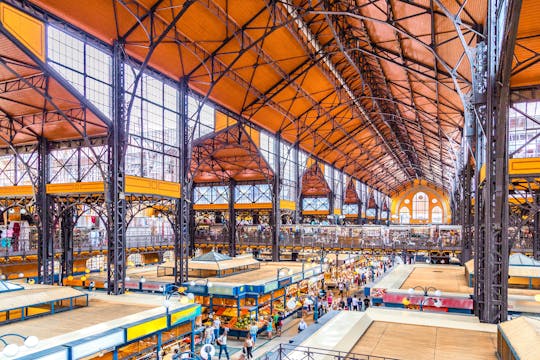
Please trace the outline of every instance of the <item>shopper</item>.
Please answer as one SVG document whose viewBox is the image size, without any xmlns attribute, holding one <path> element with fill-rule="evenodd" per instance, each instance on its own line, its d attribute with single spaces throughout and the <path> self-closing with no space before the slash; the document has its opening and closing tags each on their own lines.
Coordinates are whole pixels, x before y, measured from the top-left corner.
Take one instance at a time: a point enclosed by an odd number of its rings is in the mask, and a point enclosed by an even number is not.
<svg viewBox="0 0 540 360">
<path fill-rule="evenodd" d="M 367 297 L 363 300 L 364 304 L 364 309 L 367 310 L 369 308 L 370 304 L 370 299 Z"/>
<path fill-rule="evenodd" d="M 267 320 L 266 327 L 267 335 L 268 333 L 268 338 L 269 340 L 272 339 L 273 325 L 274 322 L 271 316 Z"/>
<path fill-rule="evenodd" d="M 219 317 L 220 316 L 215 316 L 213 323 L 213 336 L 212 343 L 215 343 L 220 334 L 221 321 Z"/>
<path fill-rule="evenodd" d="M 246 355 L 247 359 L 252 359 L 253 357 L 252 352 L 254 344 L 253 340 L 250 334 L 251 333 L 248 333 L 244 342 L 244 347 L 246 351 Z"/>
<path fill-rule="evenodd" d="M 206 344 L 211 344 L 213 339 L 214 332 L 210 322 L 206 322 L 206 327 L 203 334 L 203 343 Z"/>
<path fill-rule="evenodd" d="M 352 310 L 353 302 L 353 298 L 349 295 L 347 298 L 347 310 Z"/>
<path fill-rule="evenodd" d="M 12 243 L 13 247 L 13 251 L 19 251 L 19 240 L 21 227 L 19 222 L 14 222 L 13 227 L 13 241 Z"/>
<path fill-rule="evenodd" d="M 352 297 L 352 310 L 357 311 L 359 310 L 359 301 L 357 297 L 357 295 L 354 295 L 353 299 Z"/>
<path fill-rule="evenodd" d="M 307 325 L 304 319 L 305 318 L 302 318 L 299 323 L 298 327 L 298 331 L 299 333 L 306 329 L 307 327 Z"/>
<path fill-rule="evenodd" d="M 254 323 L 253 321 L 249 330 L 249 332 L 251 336 L 252 340 L 254 344 L 255 345 L 259 328 L 258 327 L 256 322 L 254 320 Z"/>
<path fill-rule="evenodd" d="M 227 338 L 228 328 L 225 328 L 223 333 L 222 335 L 218 337 L 217 341 L 216 341 L 219 346 L 219 352 L 218 359 L 221 359 L 222 354 L 224 351 L 227 359 L 227 360 L 231 360 L 230 359 L 227 346 Z"/>
</svg>

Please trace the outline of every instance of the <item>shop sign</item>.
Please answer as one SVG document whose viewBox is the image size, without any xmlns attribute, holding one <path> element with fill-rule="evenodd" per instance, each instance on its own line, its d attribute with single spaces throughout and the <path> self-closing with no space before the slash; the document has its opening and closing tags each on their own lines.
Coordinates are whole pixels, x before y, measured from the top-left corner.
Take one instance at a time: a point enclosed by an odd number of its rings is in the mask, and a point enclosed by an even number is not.
<svg viewBox="0 0 540 360">
<path fill-rule="evenodd" d="M 219 295 L 224 295 L 233 296 L 234 294 L 234 287 L 227 286 L 223 286 L 217 285 L 214 284 L 211 288 L 208 289 L 208 292 L 212 294 Z"/>
<path fill-rule="evenodd" d="M 196 285 L 189 285 L 188 290 L 188 291 L 193 293 L 196 294 L 206 294 L 208 293 L 208 289 L 206 285 L 198 284 L 194 284 Z"/>
<path fill-rule="evenodd" d="M 171 326 L 185 322 L 190 320 L 201 314 L 201 309 L 200 305 L 196 305 L 198 306 L 193 306 L 186 309 L 180 309 L 179 311 L 175 312 L 170 315 L 171 319 Z"/>
<path fill-rule="evenodd" d="M 314 275 L 314 269 L 311 269 L 304 272 L 304 278 L 308 278 Z"/>
<path fill-rule="evenodd" d="M 291 278 L 292 277 L 290 277 L 283 279 L 279 280 L 278 284 L 278 288 L 282 288 L 287 286 L 291 284 L 292 283 Z"/>
<path fill-rule="evenodd" d="M 269 292 L 277 289 L 278 288 L 278 284 L 277 281 L 272 281 L 270 282 L 265 284 L 264 289 L 264 293 L 269 293 Z"/>
<path fill-rule="evenodd" d="M 302 280 L 303 278 L 303 274 L 301 273 L 299 273 L 292 276 L 292 283 L 296 283 Z"/>
<path fill-rule="evenodd" d="M 143 283 L 142 285 L 142 289 L 144 290 L 157 291 L 163 291 L 163 285 L 159 283 Z"/>
<path fill-rule="evenodd" d="M 126 340 L 129 341 L 142 337 L 146 336 L 153 333 L 163 329 L 167 328 L 167 316 L 163 316 L 156 319 L 144 322 L 130 327 L 126 329 Z"/>
<path fill-rule="evenodd" d="M 118 329 L 98 336 L 94 336 L 79 340 L 76 342 L 66 344 L 70 349 L 70 358 L 77 359 L 82 358 L 100 351 L 124 344 L 124 332 L 120 329 Z"/>
</svg>

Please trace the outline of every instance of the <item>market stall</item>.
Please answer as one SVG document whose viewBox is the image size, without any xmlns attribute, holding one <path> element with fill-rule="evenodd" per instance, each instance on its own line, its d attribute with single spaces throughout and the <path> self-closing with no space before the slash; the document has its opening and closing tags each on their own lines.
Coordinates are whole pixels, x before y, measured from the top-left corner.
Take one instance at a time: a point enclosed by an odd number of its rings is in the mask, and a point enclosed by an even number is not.
<svg viewBox="0 0 540 360">
<path fill-rule="evenodd" d="M 263 263 L 259 269 L 223 278 L 209 278 L 203 282 L 196 283 L 190 282 L 184 284 L 188 291 L 196 295 L 195 301 L 203 306 L 203 321 L 209 319 L 210 314 L 221 317 L 222 326 L 230 328 L 230 336 L 244 337 L 254 321 L 262 332 L 268 316 L 279 314 L 285 317 L 294 315 L 302 307 L 303 299 L 307 295 L 318 293 L 318 289 L 322 284 L 322 277 L 323 267 L 319 264 L 306 264 L 295 262 L 281 262 L 279 263 Z"/>
</svg>

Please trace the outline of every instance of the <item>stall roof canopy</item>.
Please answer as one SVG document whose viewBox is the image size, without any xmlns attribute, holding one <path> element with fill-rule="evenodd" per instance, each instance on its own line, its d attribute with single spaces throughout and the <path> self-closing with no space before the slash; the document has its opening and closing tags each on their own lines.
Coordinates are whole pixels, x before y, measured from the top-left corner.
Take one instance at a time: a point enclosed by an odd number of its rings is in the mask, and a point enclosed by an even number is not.
<svg viewBox="0 0 540 360">
<path fill-rule="evenodd" d="M 244 125 L 238 123 L 234 125 L 196 140 L 193 144 L 191 163 L 191 174 L 195 183 L 211 183 L 226 182 L 233 180 L 238 182 L 259 181 L 269 181 L 273 176 L 273 171 L 262 155 L 249 134 L 245 129 Z"/>
<path fill-rule="evenodd" d="M 522 254 L 517 253 L 515 254 L 510 255 L 509 260 L 509 265 L 519 265 L 536 266 L 540 266 L 540 261 L 538 261 L 532 258 Z"/>
<path fill-rule="evenodd" d="M 233 259 L 230 256 L 218 253 L 214 251 L 211 251 L 207 253 L 193 258 L 192 257 L 192 261 L 207 262 L 217 262 L 222 261 L 229 260 Z"/>
<path fill-rule="evenodd" d="M 449 190 L 455 173 L 455 155 L 461 143 L 463 126 L 463 108 L 459 93 L 465 94 L 470 90 L 471 72 L 463 44 L 474 46 L 480 29 L 485 25 L 487 0 L 466 1 L 438 0 L 309 1 L 305 0 L 214 0 L 202 1 L 180 0 L 104 0 L 82 1 L 48 0 L 5 0 L 19 6 L 36 6 L 54 15 L 48 19 L 61 19 L 110 44 L 117 40 L 123 42 L 128 55 L 175 79 L 187 78 L 190 87 L 247 119 L 293 143 L 298 142 L 303 149 L 386 193 L 403 183 L 415 179 L 424 179 Z"/>
<path fill-rule="evenodd" d="M 236 269 L 239 271 L 244 271 L 248 268 L 252 269 L 260 267 L 260 262 L 251 256 L 238 256 L 234 258 L 211 251 L 212 252 L 191 259 L 188 264 L 189 269 L 196 270 L 217 270 L 215 271 L 224 270 Z"/>
<path fill-rule="evenodd" d="M 15 291 L 25 289 L 20 285 L 16 284 L 6 281 L 0 281 L 0 293 L 7 292 Z"/>
</svg>

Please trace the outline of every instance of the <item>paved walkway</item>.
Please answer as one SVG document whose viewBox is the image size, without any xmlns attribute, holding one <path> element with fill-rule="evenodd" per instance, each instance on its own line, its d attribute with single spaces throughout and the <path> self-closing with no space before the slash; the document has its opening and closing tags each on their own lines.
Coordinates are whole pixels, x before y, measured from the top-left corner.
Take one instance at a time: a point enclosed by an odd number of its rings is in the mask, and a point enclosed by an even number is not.
<svg viewBox="0 0 540 360">
<path fill-rule="evenodd" d="M 304 331 L 299 334 L 297 329 L 300 319 L 293 316 L 285 320 L 281 336 L 274 336 L 271 340 L 267 338 L 265 333 L 258 336 L 253 353 L 255 359 L 265 358 L 267 354 L 278 348 L 280 343 L 294 343 L 299 344 L 305 339 L 310 336 L 322 326 L 338 312 L 336 311 L 332 311 L 320 318 L 318 324 L 314 324 L 313 315 L 311 314 L 305 317 L 304 318 L 308 326 Z M 244 339 L 237 340 L 229 337 L 228 342 L 229 346 L 228 349 L 232 359 L 239 359 Z"/>
</svg>

